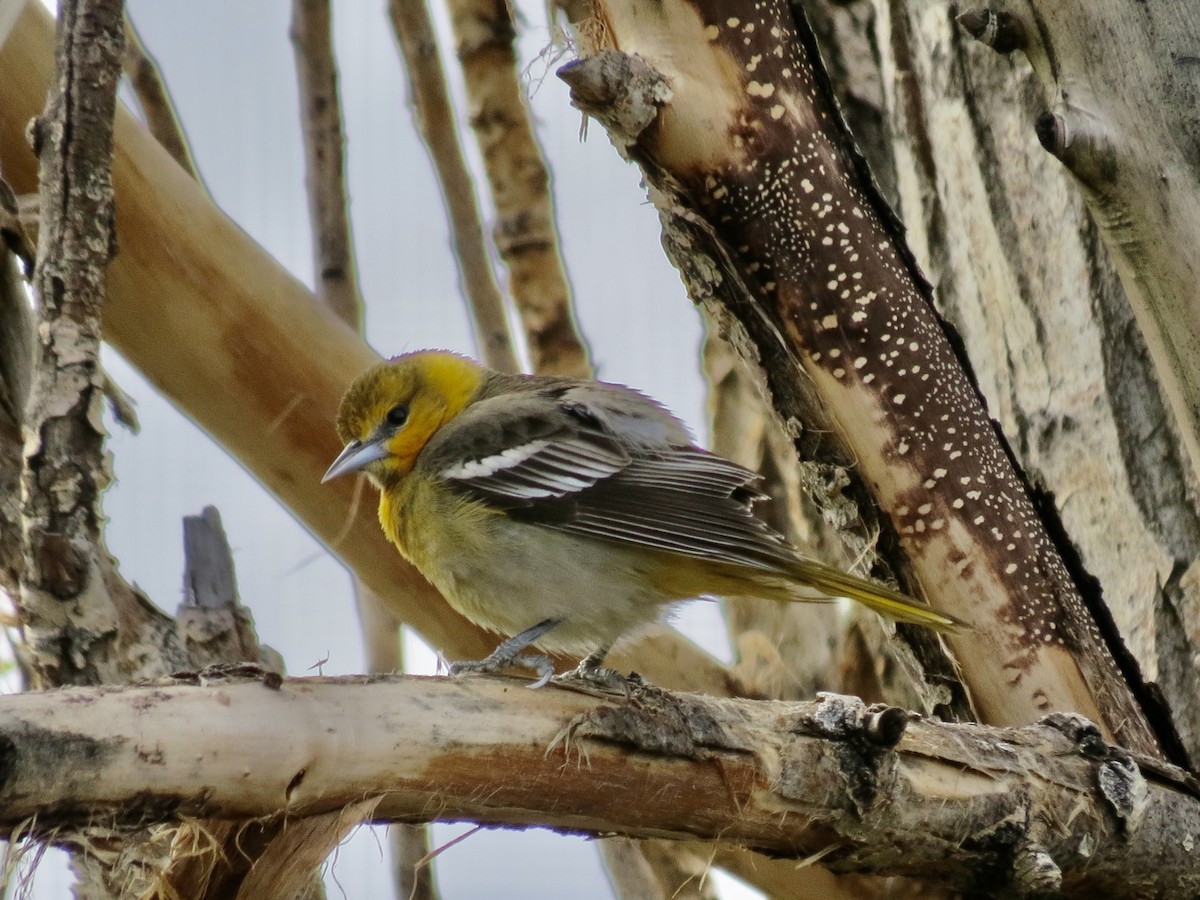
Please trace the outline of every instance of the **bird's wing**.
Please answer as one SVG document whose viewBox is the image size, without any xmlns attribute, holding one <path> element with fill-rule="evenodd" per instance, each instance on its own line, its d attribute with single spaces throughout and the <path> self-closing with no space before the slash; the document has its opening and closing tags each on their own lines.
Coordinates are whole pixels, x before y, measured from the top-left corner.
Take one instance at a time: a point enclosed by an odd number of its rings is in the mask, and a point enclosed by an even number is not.
<svg viewBox="0 0 1200 900">
<path fill-rule="evenodd" d="M 788 543 L 751 513 L 751 505 L 760 495 L 752 486 L 757 474 L 690 444 L 685 430 L 672 416 L 648 398 L 612 403 L 613 395 L 587 390 L 578 388 L 480 401 L 448 425 L 429 448 L 428 465 L 434 465 L 441 478 L 469 496 L 508 513 L 511 517 L 575 534 L 757 568 L 776 569 L 794 564 L 797 558 Z"/>
<path fill-rule="evenodd" d="M 503 509 L 528 507 L 545 500 L 571 496 L 626 468 L 631 457 L 618 440 L 599 427 L 589 427 L 561 397 L 561 392 L 510 394 L 476 403 L 441 429 L 422 453 L 421 465 L 429 466 L 437 476 L 475 497 Z"/>
</svg>

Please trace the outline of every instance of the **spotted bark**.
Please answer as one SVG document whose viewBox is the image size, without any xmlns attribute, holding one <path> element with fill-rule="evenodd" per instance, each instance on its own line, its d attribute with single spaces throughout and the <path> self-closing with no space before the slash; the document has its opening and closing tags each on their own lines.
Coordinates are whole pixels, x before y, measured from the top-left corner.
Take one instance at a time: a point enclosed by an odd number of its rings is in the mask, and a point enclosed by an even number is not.
<svg viewBox="0 0 1200 900">
<path fill-rule="evenodd" d="M 697 223 L 710 236 L 711 280 L 736 284 L 742 299 L 730 309 L 768 361 L 768 382 L 804 382 L 805 405 L 776 407 L 793 427 L 802 430 L 814 407 L 824 408 L 831 427 L 819 440 L 817 461 L 840 468 L 871 494 L 883 512 L 880 528 L 898 542 L 910 588 L 972 626 L 948 639 L 982 720 L 997 723 L 1026 722 L 1049 710 L 1074 710 L 1099 719 L 1110 736 L 1145 752 L 1162 752 L 1008 453 L 895 225 L 847 140 L 810 42 L 782 3 L 760 3 L 751 11 L 725 3 L 674 0 L 651 12 L 623 2 L 597 2 L 593 24 L 582 24 L 586 58 L 567 74 L 580 106 L 606 120 L 606 108 L 621 107 L 620 119 L 607 118 L 615 140 L 646 170 L 666 219 Z M 620 130 L 629 122 L 644 123 L 639 131 Z"/>
</svg>

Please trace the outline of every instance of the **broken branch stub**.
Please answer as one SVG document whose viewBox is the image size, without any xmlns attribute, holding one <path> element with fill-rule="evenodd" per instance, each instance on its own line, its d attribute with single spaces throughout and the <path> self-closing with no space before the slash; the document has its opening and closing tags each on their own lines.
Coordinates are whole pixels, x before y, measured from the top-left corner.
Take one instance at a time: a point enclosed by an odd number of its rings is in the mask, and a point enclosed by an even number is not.
<svg viewBox="0 0 1200 900">
<path fill-rule="evenodd" d="M 639 56 L 613 51 L 603 51 L 593 56 L 568 63 L 559 68 L 556 73 L 571 89 L 571 105 L 601 122 L 619 147 L 629 147 L 636 143 L 645 129 L 657 119 L 659 109 L 671 101 L 671 90 L 665 78 Z"/>
</svg>

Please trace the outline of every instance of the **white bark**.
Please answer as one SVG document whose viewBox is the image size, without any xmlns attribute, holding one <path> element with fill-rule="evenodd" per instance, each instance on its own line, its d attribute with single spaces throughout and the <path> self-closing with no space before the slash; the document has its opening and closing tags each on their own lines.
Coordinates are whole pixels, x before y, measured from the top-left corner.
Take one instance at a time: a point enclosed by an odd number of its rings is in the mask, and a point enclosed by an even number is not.
<svg viewBox="0 0 1200 900">
<path fill-rule="evenodd" d="M 1190 848 L 1200 837 L 1200 806 L 1194 782 L 1170 766 L 1135 759 L 1103 742 L 1096 727 L 1075 716 L 1058 716 L 1015 730 L 914 720 L 896 708 L 867 709 L 854 699 L 827 694 L 815 703 L 733 701 L 635 688 L 630 699 L 592 696 L 553 687 L 530 693 L 517 680 L 408 677 L 167 684 L 122 689 L 80 688 L 3 697 L 0 706 L 0 826 L 71 830 L 91 822 L 172 821 L 181 816 L 246 819 L 285 815 L 290 822 L 378 797 L 375 821 L 469 820 L 507 826 L 543 825 L 574 832 L 715 840 L 800 859 L 822 851 L 831 870 L 933 876 L 969 890 L 1030 892 L 1060 887 L 1069 895 L 1184 895 L 1200 887 Z"/>
</svg>

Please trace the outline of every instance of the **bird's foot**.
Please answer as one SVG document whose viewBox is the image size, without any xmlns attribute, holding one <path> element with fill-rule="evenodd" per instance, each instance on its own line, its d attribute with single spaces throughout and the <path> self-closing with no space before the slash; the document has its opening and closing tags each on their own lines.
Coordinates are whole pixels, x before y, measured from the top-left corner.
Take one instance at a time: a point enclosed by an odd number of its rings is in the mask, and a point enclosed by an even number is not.
<svg viewBox="0 0 1200 900">
<path fill-rule="evenodd" d="M 539 677 L 528 686 L 532 689 L 543 687 L 554 675 L 553 664 L 548 656 L 539 654 L 523 656 L 520 653 L 560 623 L 559 619 L 547 619 L 520 633 L 503 641 L 491 654 L 482 660 L 454 662 L 449 664 L 449 671 L 452 676 L 468 672 L 491 674 L 509 666 L 517 666 L 534 670 Z"/>
<path fill-rule="evenodd" d="M 589 659 L 585 659 L 574 669 L 555 677 L 555 683 L 566 683 L 570 682 L 579 683 L 602 690 L 621 693 L 628 695 L 631 683 L 630 679 L 613 669 L 593 664 L 589 666 Z"/>
<path fill-rule="evenodd" d="M 532 669 L 537 673 L 538 678 L 527 686 L 532 689 L 540 688 L 550 681 L 554 674 L 553 664 L 547 655 L 531 655 L 496 658 L 496 653 L 482 660 L 450 662 L 448 668 L 450 676 L 456 676 L 466 673 L 492 674 L 511 666 Z"/>
</svg>

